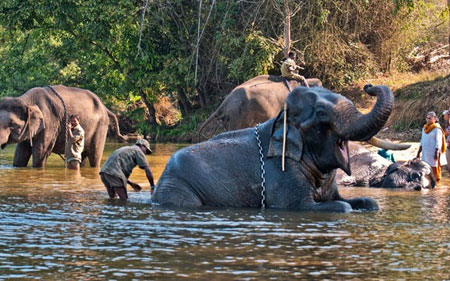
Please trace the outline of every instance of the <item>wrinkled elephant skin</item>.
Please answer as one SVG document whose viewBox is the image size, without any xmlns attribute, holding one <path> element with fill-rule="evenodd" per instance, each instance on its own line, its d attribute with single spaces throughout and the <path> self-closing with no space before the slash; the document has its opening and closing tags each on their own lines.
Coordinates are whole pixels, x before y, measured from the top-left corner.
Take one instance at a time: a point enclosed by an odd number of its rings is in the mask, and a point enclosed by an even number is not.
<svg viewBox="0 0 450 281">
<path fill-rule="evenodd" d="M 257 127 L 223 133 L 207 141 L 179 150 L 171 157 L 158 183 L 151 202 L 165 206 L 199 207 L 204 206 L 262 207 L 262 186 L 260 152 L 257 135 L 261 143 L 261 152 L 263 156 L 265 176 L 265 206 L 269 208 L 278 208 L 317 211 L 349 212 L 353 209 L 374 210 L 378 209 L 376 202 L 369 198 L 344 199 L 339 194 L 335 179 L 336 169 L 341 168 L 350 174 L 350 167 L 348 151 L 348 141 L 365 141 L 375 135 L 382 127 L 388 118 L 393 107 L 393 96 L 389 88 L 382 86 L 373 87 L 369 85 L 364 88 L 368 94 L 377 96 L 377 101 L 373 109 L 367 114 L 361 114 L 347 98 L 320 87 L 309 88 L 298 87 L 286 98 L 287 114 L 283 111 L 279 112 L 278 116 L 265 122 Z M 285 172 L 281 171 L 282 163 L 285 113 L 286 121 Z"/>
<path fill-rule="evenodd" d="M 17 143 L 13 162 L 13 166 L 26 167 L 31 156 L 33 167 L 44 167 L 48 156 L 52 153 L 64 154 L 66 124 L 65 123 L 64 105 L 58 95 L 63 99 L 67 109 L 67 115 L 80 115 L 80 123 L 85 132 L 85 146 L 82 155 L 83 159 L 88 158 L 92 167 L 98 167 L 101 161 L 108 128 L 111 116 L 115 122 L 117 135 L 123 138 L 118 129 L 117 117 L 104 106 L 99 97 L 87 90 L 59 85 L 51 87 L 58 93 L 53 93 L 49 87 L 39 87 L 30 89 L 20 97 L 14 98 L 5 98 L 0 101 L 0 145 L 2 149 L 8 144 Z"/>
</svg>

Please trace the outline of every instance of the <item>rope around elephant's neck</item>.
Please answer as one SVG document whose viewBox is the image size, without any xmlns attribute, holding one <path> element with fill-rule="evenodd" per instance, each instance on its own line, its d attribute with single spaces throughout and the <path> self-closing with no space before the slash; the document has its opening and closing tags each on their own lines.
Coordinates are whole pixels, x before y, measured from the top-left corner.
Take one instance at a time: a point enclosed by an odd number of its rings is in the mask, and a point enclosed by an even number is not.
<svg viewBox="0 0 450 281">
<path fill-rule="evenodd" d="M 63 99 L 55 89 L 49 85 L 48 88 L 59 98 L 63 105 L 64 111 L 63 121 L 64 125 L 63 126 L 65 134 L 64 143 L 64 148 L 66 145 L 68 137 L 67 126 L 68 122 L 68 118 L 67 107 Z M 65 158 L 60 155 L 60 157 L 64 160 Z"/>
<path fill-rule="evenodd" d="M 255 135 L 257 142 L 259 150 L 261 174 L 261 188 L 262 186 L 261 195 L 262 199 L 261 200 L 261 208 L 264 209 L 265 209 L 266 205 L 265 206 L 266 201 L 265 192 L 266 191 L 265 184 L 265 170 L 264 165 L 265 167 L 263 152 L 261 142 L 259 135 L 259 128 L 260 124 L 257 124 L 255 127 Z"/>
</svg>

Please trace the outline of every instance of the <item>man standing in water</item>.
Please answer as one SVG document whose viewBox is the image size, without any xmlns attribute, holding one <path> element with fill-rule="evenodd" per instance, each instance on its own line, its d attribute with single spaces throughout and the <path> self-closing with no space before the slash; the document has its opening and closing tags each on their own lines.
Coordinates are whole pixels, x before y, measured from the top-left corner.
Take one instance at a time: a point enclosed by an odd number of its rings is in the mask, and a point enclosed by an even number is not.
<svg viewBox="0 0 450 281">
<path fill-rule="evenodd" d="M 141 186 L 128 179 L 134 167 L 137 166 L 144 170 L 151 187 L 151 193 L 153 193 L 154 187 L 154 179 L 148 163 L 144 154 L 152 154 L 148 140 L 141 139 L 136 142 L 136 145 L 122 147 L 114 151 L 108 158 L 101 169 L 100 173 L 101 179 L 107 190 L 108 194 L 111 199 L 115 198 L 117 194 L 121 200 L 127 200 L 128 198 L 126 187 L 128 183 L 137 192 L 141 191 Z"/>
<path fill-rule="evenodd" d="M 82 159 L 81 153 L 83 152 L 84 146 L 84 137 L 85 133 L 79 122 L 79 115 L 72 115 L 69 117 L 69 121 L 67 125 L 67 140 L 65 148 L 65 157 L 66 167 L 70 169 L 79 169 Z"/>
<path fill-rule="evenodd" d="M 426 123 L 422 131 L 420 146 L 417 154 L 417 158 L 419 158 L 422 151 L 422 160 L 427 163 L 432 167 L 433 173 L 435 177 L 437 182 L 441 180 L 441 173 L 440 154 L 445 152 L 445 140 L 442 129 L 438 123 L 436 123 L 437 117 L 435 112 L 432 111 L 427 113 L 426 118 Z"/>
</svg>

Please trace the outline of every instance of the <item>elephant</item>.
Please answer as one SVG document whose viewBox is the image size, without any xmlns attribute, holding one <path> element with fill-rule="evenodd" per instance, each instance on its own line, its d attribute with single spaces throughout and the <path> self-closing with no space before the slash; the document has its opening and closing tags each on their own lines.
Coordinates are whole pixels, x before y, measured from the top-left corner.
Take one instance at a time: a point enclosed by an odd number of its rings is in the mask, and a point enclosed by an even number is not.
<svg viewBox="0 0 450 281">
<path fill-rule="evenodd" d="M 36 87 L 29 90 L 19 97 L 5 97 L 0 102 L 0 146 L 3 150 L 7 144 L 17 143 L 14 156 L 13 166 L 20 167 L 26 167 L 32 155 L 32 167 L 44 167 L 48 157 L 52 152 L 63 155 L 65 146 L 67 116 L 74 115 L 79 115 L 81 125 L 85 131 L 85 146 L 82 155 L 82 159 L 89 159 L 91 167 L 98 167 L 102 158 L 103 151 L 106 140 L 110 118 L 114 119 L 117 136 L 123 140 L 127 139 L 120 134 L 117 118 L 102 102 L 97 95 L 88 90 L 72 87 L 58 86 Z"/>
<path fill-rule="evenodd" d="M 223 126 L 226 131 L 235 130 L 252 127 L 276 116 L 283 106 L 284 102 L 290 91 L 286 83 L 287 81 L 291 90 L 300 85 L 300 82 L 295 80 L 287 80 L 281 76 L 269 75 L 261 75 L 247 81 L 233 89 L 227 96 L 215 112 L 202 124 L 198 130 L 199 137 L 203 129 L 215 120 L 220 120 Z M 315 78 L 309 78 L 307 81 L 310 87 L 318 86 L 322 86 L 321 80 Z"/>
<path fill-rule="evenodd" d="M 413 190 L 432 189 L 436 186 L 436 181 L 429 164 L 417 158 L 407 161 L 401 161 L 394 163 L 387 160 L 376 153 L 369 150 L 358 144 L 351 142 L 349 145 L 349 151 L 351 166 L 351 176 L 346 176 L 342 170 L 337 170 L 337 185 L 358 186 L 364 186 L 390 188 L 399 188 L 407 190 Z"/>
<path fill-rule="evenodd" d="M 287 111 L 282 110 L 276 117 L 254 127 L 222 133 L 207 141 L 183 148 L 171 156 L 158 182 L 151 201 L 156 205 L 194 208 L 204 206 L 243 207 L 260 207 L 317 211 L 349 212 L 354 209 L 369 210 L 377 210 L 378 206 L 374 199 L 368 198 L 343 199 L 339 194 L 335 178 L 337 168 L 344 170 L 347 174 L 351 174 L 348 147 L 348 141 L 365 141 L 375 135 L 384 125 L 392 110 L 394 98 L 390 89 L 386 86 L 375 86 L 367 85 L 363 88 L 368 94 L 377 96 L 377 101 L 371 111 L 366 114 L 360 113 L 349 99 L 322 87 L 296 87 L 286 99 Z"/>
</svg>

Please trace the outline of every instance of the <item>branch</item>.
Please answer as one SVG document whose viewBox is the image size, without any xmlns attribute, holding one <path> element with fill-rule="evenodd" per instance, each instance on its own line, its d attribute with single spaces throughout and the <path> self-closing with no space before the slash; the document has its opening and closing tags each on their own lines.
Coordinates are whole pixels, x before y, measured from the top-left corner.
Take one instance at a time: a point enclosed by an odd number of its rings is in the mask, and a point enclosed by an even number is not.
<svg viewBox="0 0 450 281">
<path fill-rule="evenodd" d="M 105 53 L 116 65 L 123 73 L 123 69 L 118 60 L 112 55 L 111 51 L 107 49 L 107 48 L 100 45 L 96 42 L 94 41 L 90 41 L 90 45 L 91 44 L 97 47 Z"/>
<path fill-rule="evenodd" d="M 146 0 L 145 5 L 143 8 L 142 16 L 141 19 L 141 23 L 139 27 L 139 39 L 137 47 L 138 50 L 137 51 L 135 59 L 137 59 L 138 55 L 141 53 L 142 53 L 141 43 L 142 39 L 142 34 L 145 17 L 145 14 L 148 7 L 149 1 L 150 0 Z"/>
<path fill-rule="evenodd" d="M 210 17 L 212 11 L 215 4 L 215 0 L 212 1 L 211 7 L 203 27 L 202 31 L 200 31 L 201 23 L 201 14 L 202 0 L 200 0 L 199 7 L 198 26 L 197 34 L 196 51 L 196 62 L 195 66 L 194 83 L 196 86 L 197 82 L 198 62 L 199 51 L 200 41 L 203 34 L 205 30 Z"/>
</svg>

